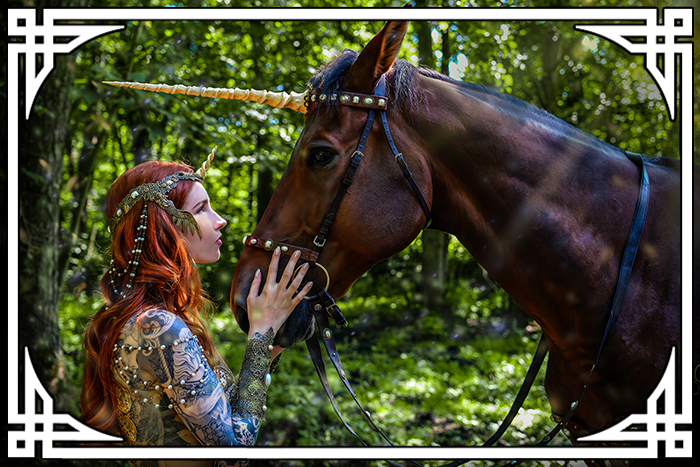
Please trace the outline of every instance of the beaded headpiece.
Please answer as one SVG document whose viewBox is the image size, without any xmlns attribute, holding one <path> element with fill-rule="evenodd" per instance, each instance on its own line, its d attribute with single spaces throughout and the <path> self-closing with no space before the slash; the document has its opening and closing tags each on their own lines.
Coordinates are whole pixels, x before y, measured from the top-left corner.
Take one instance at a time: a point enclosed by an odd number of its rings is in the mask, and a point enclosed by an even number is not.
<svg viewBox="0 0 700 467">
<path fill-rule="evenodd" d="M 131 209 L 141 200 L 155 202 L 171 216 L 175 224 L 185 233 L 198 233 L 201 239 L 201 232 L 197 223 L 192 214 L 187 211 L 177 209 L 167 195 L 172 189 L 176 188 L 178 180 L 189 180 L 202 182 L 216 151 L 215 146 L 201 167 L 193 174 L 181 172 L 172 174 L 154 183 L 145 183 L 134 189 L 121 201 L 114 215 L 109 221 L 110 230 L 113 231 Z"/>
<path fill-rule="evenodd" d="M 178 209 L 167 195 L 170 191 L 177 187 L 178 181 L 186 180 L 203 182 L 204 176 L 210 165 L 216 151 L 215 146 L 199 169 L 194 173 L 177 172 L 166 177 L 159 181 L 152 183 L 145 183 L 132 190 L 120 203 L 113 216 L 109 221 L 110 233 L 114 231 L 130 210 L 140 201 L 144 200 L 136 236 L 130 258 L 126 268 L 120 271 L 114 266 L 114 261 L 111 259 L 109 272 L 112 277 L 111 282 L 115 293 L 125 297 L 131 287 L 138 266 L 147 227 L 148 207 L 147 201 L 154 202 L 168 213 L 177 227 L 181 229 L 183 233 L 197 233 L 201 239 L 201 232 L 197 221 L 189 211 Z M 117 288 L 115 280 L 126 275 L 127 283 L 121 293 Z"/>
<path fill-rule="evenodd" d="M 201 238 L 201 233 L 196 221 L 191 213 L 185 210 L 177 209 L 173 203 L 167 196 L 170 191 L 175 188 L 180 180 L 203 181 L 201 177 L 195 174 L 179 172 L 170 175 L 161 180 L 154 183 L 145 183 L 134 189 L 121 201 L 114 215 L 109 221 L 110 228 L 113 232 L 115 227 L 119 224 L 128 212 L 140 201 L 153 201 L 168 213 L 172 218 L 174 223 L 185 233 L 191 232 L 192 233 L 197 232 Z"/>
</svg>

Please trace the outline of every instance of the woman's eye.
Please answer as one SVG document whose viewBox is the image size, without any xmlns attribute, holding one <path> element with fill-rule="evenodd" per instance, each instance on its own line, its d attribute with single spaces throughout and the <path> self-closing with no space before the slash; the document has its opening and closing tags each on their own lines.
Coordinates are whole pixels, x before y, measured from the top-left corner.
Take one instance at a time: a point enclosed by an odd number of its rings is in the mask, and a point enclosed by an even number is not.
<svg viewBox="0 0 700 467">
<path fill-rule="evenodd" d="M 309 159 L 310 163 L 316 166 L 322 166 L 328 164 L 333 158 L 334 153 L 328 149 L 317 149 L 312 152 Z"/>
</svg>

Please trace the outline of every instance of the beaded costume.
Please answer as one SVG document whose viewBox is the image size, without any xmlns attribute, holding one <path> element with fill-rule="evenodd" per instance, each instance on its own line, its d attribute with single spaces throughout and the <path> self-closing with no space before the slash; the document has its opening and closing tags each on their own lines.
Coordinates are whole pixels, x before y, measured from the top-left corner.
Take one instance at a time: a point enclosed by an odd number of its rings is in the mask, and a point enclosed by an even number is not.
<svg viewBox="0 0 700 467">
<path fill-rule="evenodd" d="M 258 333 L 249 338 L 240 373 L 236 377 L 220 357 L 206 354 L 196 337 L 180 316 L 163 309 L 147 308 L 134 315 L 123 327 L 112 352 L 112 372 L 116 385 L 116 414 L 125 445 L 133 446 L 250 446 L 254 444 L 266 410 L 267 388 L 271 382 L 273 339 L 274 331 L 271 327 L 263 336 Z M 128 263 L 119 265 L 112 261 L 108 273 L 111 278 L 111 286 L 118 300 L 128 299 L 138 268 L 147 230 L 149 209 L 163 209 L 184 233 L 201 234 L 197 221 L 190 212 L 176 208 L 167 195 L 182 180 L 202 182 L 216 150 L 215 147 L 201 168 L 194 174 L 182 172 L 174 173 L 155 183 L 145 183 L 131 190 L 121 202 L 108 224 L 113 234 L 130 211 L 143 202 Z M 245 462 L 200 460 L 158 460 L 143 459 L 130 461 L 133 465 L 167 467 L 184 466 L 245 465 Z"/>
<path fill-rule="evenodd" d="M 274 366 L 271 361 L 273 333 L 271 328 L 265 335 L 256 334 L 255 338 L 249 339 L 240 373 L 234 377 L 226 363 L 218 359 L 210 363 L 196 337 L 179 317 L 164 310 L 150 309 L 142 312 L 128 321 L 113 350 L 112 371 L 118 386 L 117 417 L 126 444 L 133 446 L 199 446 L 217 431 L 217 445 L 253 445 L 266 409 L 267 388 L 271 381 L 270 373 Z M 131 463 L 140 466 L 163 466 L 178 465 L 170 461 L 140 460 Z M 218 425 L 201 430 L 202 420 L 208 420 L 213 413 Z M 232 420 L 228 430 L 220 425 L 228 416 Z M 201 465 L 213 465 L 212 461 L 201 461 Z M 188 465 L 200 465 L 199 461 L 188 461 Z"/>
</svg>

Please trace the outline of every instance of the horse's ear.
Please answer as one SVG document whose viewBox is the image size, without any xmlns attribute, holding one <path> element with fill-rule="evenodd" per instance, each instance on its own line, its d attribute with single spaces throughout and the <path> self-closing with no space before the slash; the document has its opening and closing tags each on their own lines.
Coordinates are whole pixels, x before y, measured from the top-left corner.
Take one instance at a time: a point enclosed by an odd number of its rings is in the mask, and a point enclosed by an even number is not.
<svg viewBox="0 0 700 467">
<path fill-rule="evenodd" d="M 355 92 L 368 94 L 372 93 L 379 78 L 391 68 L 398 55 L 400 47 L 408 26 L 408 21 L 389 21 L 384 27 L 365 47 L 355 62 L 351 67 L 343 81 L 343 89 L 350 92 Z"/>
</svg>

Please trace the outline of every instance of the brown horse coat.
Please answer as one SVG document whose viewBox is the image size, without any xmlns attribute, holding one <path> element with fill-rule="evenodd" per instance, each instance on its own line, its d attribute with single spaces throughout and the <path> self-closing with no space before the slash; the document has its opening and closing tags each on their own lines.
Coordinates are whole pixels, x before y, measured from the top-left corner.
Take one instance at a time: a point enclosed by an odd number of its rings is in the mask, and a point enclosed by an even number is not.
<svg viewBox="0 0 700 467">
<path fill-rule="evenodd" d="M 395 61 L 407 23 L 390 21 L 359 55 L 346 51 L 310 81 L 315 87 L 371 94 L 380 76 L 386 74 L 389 90 L 388 122 L 394 139 L 433 211 L 432 227 L 453 234 L 542 328 L 551 349 L 545 386 L 553 413 L 563 415 L 581 391 L 597 353 L 611 306 L 616 280 L 636 204 L 640 177 L 639 168 L 621 151 L 533 107 L 490 90 L 462 83 Z M 646 401 L 665 371 L 672 347 L 680 348 L 680 178 L 676 169 L 648 163 L 651 193 L 648 215 L 619 322 L 573 420 L 590 431 L 599 431 L 624 415 L 645 410 Z M 331 274 L 330 294 L 338 299 L 371 265 L 402 250 L 417 236 L 426 220 L 418 202 L 396 165 L 380 123 L 375 121 L 360 165 L 335 220 L 319 260 Z M 321 106 L 307 115 L 306 123 L 284 174 L 254 235 L 309 248 L 339 186 L 367 118 L 367 110 L 344 106 Z M 261 249 L 245 248 L 233 280 L 231 303 L 240 325 L 246 329 L 245 300 L 253 273 L 267 264 L 270 255 Z M 302 307 L 295 311 L 282 332 L 295 342 L 310 337 L 312 316 Z"/>
</svg>

